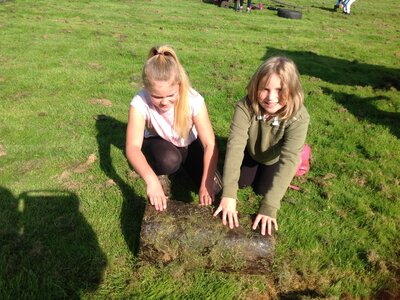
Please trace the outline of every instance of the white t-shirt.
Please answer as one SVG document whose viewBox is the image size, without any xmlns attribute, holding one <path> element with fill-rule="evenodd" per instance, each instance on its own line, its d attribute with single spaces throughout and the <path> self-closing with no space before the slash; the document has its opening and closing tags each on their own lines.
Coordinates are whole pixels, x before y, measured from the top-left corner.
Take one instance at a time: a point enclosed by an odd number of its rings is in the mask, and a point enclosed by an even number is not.
<svg viewBox="0 0 400 300">
<path fill-rule="evenodd" d="M 193 89 L 190 89 L 189 94 L 189 102 L 191 119 L 189 124 L 190 128 L 188 138 L 185 140 L 178 135 L 173 129 L 174 119 L 174 105 L 168 112 L 160 113 L 154 106 L 151 101 L 151 96 L 147 91 L 143 89 L 136 95 L 133 98 L 130 105 L 139 111 L 144 118 L 146 123 L 145 128 L 144 137 L 146 138 L 154 136 L 158 136 L 172 143 L 178 147 L 183 147 L 187 146 L 197 139 L 197 132 L 193 124 L 193 117 L 197 115 L 204 104 L 204 99 L 198 92 Z"/>
</svg>

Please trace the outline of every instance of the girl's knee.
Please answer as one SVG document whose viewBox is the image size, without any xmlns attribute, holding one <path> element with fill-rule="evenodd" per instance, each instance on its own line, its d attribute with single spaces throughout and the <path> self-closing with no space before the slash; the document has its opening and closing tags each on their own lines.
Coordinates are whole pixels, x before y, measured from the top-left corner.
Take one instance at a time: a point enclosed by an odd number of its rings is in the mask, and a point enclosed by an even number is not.
<svg viewBox="0 0 400 300">
<path fill-rule="evenodd" d="M 174 173 L 178 171 L 182 163 L 182 158 L 179 152 L 180 151 L 165 151 L 162 156 L 157 158 L 157 167 L 159 175 L 169 175 Z"/>
</svg>

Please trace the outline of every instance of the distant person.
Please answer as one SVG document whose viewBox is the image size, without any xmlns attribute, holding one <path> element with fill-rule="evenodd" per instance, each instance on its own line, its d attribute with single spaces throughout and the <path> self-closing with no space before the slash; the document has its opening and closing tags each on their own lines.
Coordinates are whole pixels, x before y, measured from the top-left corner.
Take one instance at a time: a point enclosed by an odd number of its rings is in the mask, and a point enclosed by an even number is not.
<svg viewBox="0 0 400 300">
<path fill-rule="evenodd" d="M 127 128 L 126 143 L 126 155 L 129 162 L 137 173 L 144 179 L 148 198 L 156 210 L 162 211 L 167 208 L 167 196 L 163 190 L 159 175 L 167 175 L 175 173 L 182 166 L 188 173 L 199 187 L 199 201 L 201 205 L 210 205 L 214 198 L 214 194 L 219 191 L 213 177 L 215 177 L 218 152 L 214 134 L 203 97 L 191 87 L 188 77 L 172 48 L 168 46 L 151 47 L 148 58 L 143 68 L 142 77 L 144 87 L 131 101 Z"/>
<path fill-rule="evenodd" d="M 334 9 L 337 10 L 338 8 L 343 10 L 343 14 L 344 13 L 349 15 L 351 10 L 351 5 L 356 1 L 354 0 L 338 0 L 336 4 L 334 5 Z"/>
<path fill-rule="evenodd" d="M 296 171 L 305 141 L 310 120 L 309 115 L 303 104 L 304 96 L 297 69 L 293 61 L 284 57 L 272 57 L 261 65 L 251 79 L 247 87 L 247 95 L 236 105 L 230 129 L 224 166 L 222 199 L 214 215 L 222 214 L 222 222 L 231 228 L 239 226 L 238 213 L 236 207 L 238 187 L 252 186 L 256 193 L 264 196 L 252 227 L 255 231 L 260 224 L 262 235 L 271 235 L 272 226 L 277 230 L 277 212 L 280 207 L 280 203 Z"/>
<path fill-rule="evenodd" d="M 343 12 L 346 14 L 350 15 L 351 9 L 351 5 L 357 0 L 345 0 L 343 3 Z"/>
<path fill-rule="evenodd" d="M 337 0 L 336 4 L 334 6 L 334 10 L 337 10 L 338 8 L 342 9 L 343 7 L 343 0 Z"/>
<path fill-rule="evenodd" d="M 243 11 L 243 6 L 244 0 L 235 0 L 236 11 L 241 12 Z M 251 7 L 251 0 L 248 0 L 247 3 L 246 12 L 249 13 L 250 13 L 252 5 Z M 239 1 L 239 6 L 238 4 Z"/>
</svg>

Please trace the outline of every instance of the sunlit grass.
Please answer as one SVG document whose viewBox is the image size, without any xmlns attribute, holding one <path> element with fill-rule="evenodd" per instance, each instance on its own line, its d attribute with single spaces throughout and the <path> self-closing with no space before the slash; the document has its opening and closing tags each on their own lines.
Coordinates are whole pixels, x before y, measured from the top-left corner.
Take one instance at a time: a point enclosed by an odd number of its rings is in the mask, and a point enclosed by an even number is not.
<svg viewBox="0 0 400 300">
<path fill-rule="evenodd" d="M 20 1 L 0 1 L 0 145 L 0 238 L 0 298 L 166 298 L 209 299 L 297 297 L 301 298 L 378 297 L 385 291 L 398 295 L 400 265 L 398 245 L 400 238 L 400 125 L 399 68 L 400 48 L 398 18 L 400 7 L 393 1 L 356 1 L 349 17 L 331 10 L 334 2 L 297 0 L 296 4 L 304 6 L 302 20 L 279 19 L 274 11 L 266 10 L 242 14 L 197 0 L 177 1 Z M 132 175 L 123 153 L 129 100 L 140 88 L 141 69 L 151 45 L 168 43 L 175 48 L 195 87 L 205 98 L 221 151 L 219 164 L 222 168 L 226 140 L 235 103 L 243 97 L 247 82 L 259 64 L 269 56 L 279 54 L 291 57 L 299 67 L 306 96 L 306 105 L 312 120 L 307 141 L 313 149 L 312 168 L 306 181 L 296 181 L 303 191 L 288 191 L 279 214 L 279 229 L 275 264 L 270 277 L 252 275 L 219 273 L 212 270 L 185 270 L 178 262 L 159 268 L 138 261 L 136 256 L 141 218 L 146 201 L 144 182 Z M 260 199 L 249 190 L 239 192 L 241 214 L 256 213 Z M 92 99 L 109 100 L 108 105 Z"/>
</svg>

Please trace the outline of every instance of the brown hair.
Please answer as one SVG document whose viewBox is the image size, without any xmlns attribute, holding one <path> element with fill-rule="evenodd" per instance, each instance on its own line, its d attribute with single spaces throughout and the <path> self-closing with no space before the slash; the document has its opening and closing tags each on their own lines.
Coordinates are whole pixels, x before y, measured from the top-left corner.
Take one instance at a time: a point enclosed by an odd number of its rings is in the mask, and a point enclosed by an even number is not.
<svg viewBox="0 0 400 300">
<path fill-rule="evenodd" d="M 151 91 L 153 82 L 156 81 L 166 81 L 171 83 L 171 85 L 175 84 L 179 84 L 179 96 L 174 108 L 174 129 L 182 138 L 187 139 L 189 132 L 189 123 L 190 117 L 188 93 L 190 89 L 190 82 L 187 75 L 176 54 L 170 46 L 166 45 L 156 46 L 151 48 L 148 55 L 148 59 L 143 68 L 142 73 L 142 78 L 144 86 L 146 89 Z"/>
<path fill-rule="evenodd" d="M 259 104 L 259 92 L 263 89 L 270 79 L 271 75 L 275 74 L 281 79 L 281 89 L 279 103 L 285 103 L 285 106 L 275 114 L 282 120 L 288 119 L 294 116 L 300 109 L 304 101 L 304 93 L 301 85 L 297 68 L 294 62 L 288 58 L 279 56 L 277 57 L 272 57 L 259 66 L 259 67 L 251 79 L 247 87 L 247 102 L 252 109 L 254 114 L 257 116 L 263 113 L 263 109 Z"/>
</svg>

